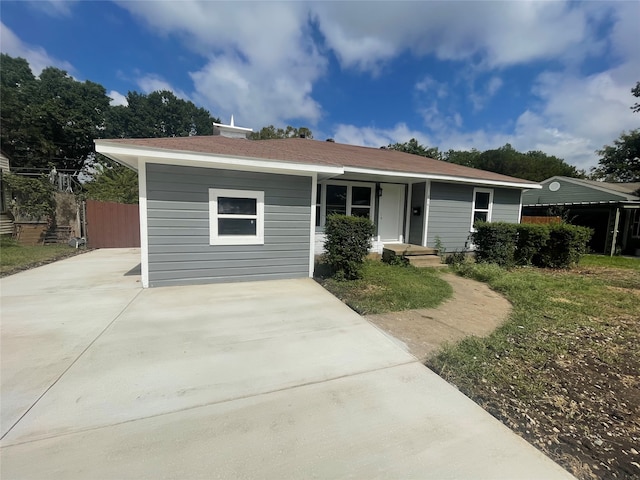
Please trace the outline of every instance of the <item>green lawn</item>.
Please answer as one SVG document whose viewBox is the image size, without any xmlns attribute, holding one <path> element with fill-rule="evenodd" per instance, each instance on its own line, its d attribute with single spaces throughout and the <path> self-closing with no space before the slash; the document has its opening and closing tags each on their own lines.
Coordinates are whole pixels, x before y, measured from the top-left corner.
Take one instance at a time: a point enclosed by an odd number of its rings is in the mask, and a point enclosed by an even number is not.
<svg viewBox="0 0 640 480">
<path fill-rule="evenodd" d="M 467 264 L 458 268 L 461 274 L 487 283 L 495 290 L 505 295 L 513 303 L 513 313 L 507 322 L 487 338 L 468 338 L 457 344 L 446 347 L 426 364 L 532 443 L 537 446 L 580 478 L 627 478 L 632 473 L 637 474 L 629 452 L 640 439 L 640 404 L 638 394 L 640 390 L 640 271 L 637 260 L 588 256 L 573 270 L 556 271 L 527 268 L 505 270 L 493 265 Z"/>
<path fill-rule="evenodd" d="M 4 276 L 58 260 L 79 253 L 80 251 L 66 245 L 28 246 L 21 246 L 10 240 L 4 239 L 0 242 L 0 276 Z"/>
<path fill-rule="evenodd" d="M 389 265 L 380 261 L 366 260 L 364 267 L 364 275 L 361 280 L 351 281 L 337 281 L 333 279 L 326 279 L 320 280 L 324 287 L 361 315 L 420 308 L 433 308 L 452 295 L 452 288 L 448 283 L 440 278 L 440 272 L 435 269 L 420 269 L 410 266 Z"/>
<path fill-rule="evenodd" d="M 602 267 L 623 268 L 640 270 L 640 258 L 638 257 L 607 256 L 601 255 L 585 255 L 580 261 L 580 266 L 593 266 Z"/>
</svg>

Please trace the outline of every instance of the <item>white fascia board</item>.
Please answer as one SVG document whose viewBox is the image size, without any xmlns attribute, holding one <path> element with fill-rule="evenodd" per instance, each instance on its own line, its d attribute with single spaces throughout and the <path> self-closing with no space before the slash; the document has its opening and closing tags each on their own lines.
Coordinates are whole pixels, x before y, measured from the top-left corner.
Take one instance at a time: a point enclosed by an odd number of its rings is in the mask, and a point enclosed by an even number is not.
<svg viewBox="0 0 640 480">
<path fill-rule="evenodd" d="M 159 149 L 133 146 L 122 146 L 105 142 L 96 141 L 96 151 L 116 160 L 131 157 L 145 158 L 148 162 L 165 164 L 219 168 L 250 171 L 281 173 L 287 173 L 301 175 L 311 175 L 315 173 L 335 175 L 342 175 L 344 171 L 343 167 L 293 163 L 264 159 L 259 159 L 247 157 L 224 156 L 195 152 Z"/>
<path fill-rule="evenodd" d="M 348 173 L 376 175 L 398 177 L 408 177 L 414 179 L 421 179 L 447 182 L 460 183 L 488 186 L 500 186 L 509 188 L 540 189 L 543 187 L 539 184 L 513 182 L 490 180 L 485 180 L 462 177 L 446 175 L 413 173 L 409 172 L 401 172 L 369 169 L 350 167 L 345 167 L 343 172 Z"/>
</svg>

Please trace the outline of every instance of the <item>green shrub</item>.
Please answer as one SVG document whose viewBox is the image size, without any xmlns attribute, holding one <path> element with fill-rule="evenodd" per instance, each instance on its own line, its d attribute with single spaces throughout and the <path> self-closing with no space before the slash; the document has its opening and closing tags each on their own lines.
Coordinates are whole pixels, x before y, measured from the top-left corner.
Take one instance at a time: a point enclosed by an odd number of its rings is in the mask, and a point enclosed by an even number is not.
<svg viewBox="0 0 640 480">
<path fill-rule="evenodd" d="M 587 245 L 594 231 L 589 228 L 566 224 L 556 224 L 549 226 L 549 238 L 545 245 L 541 250 L 539 259 L 538 266 L 550 268 L 566 268 L 579 262 L 581 256 L 587 252 Z"/>
<path fill-rule="evenodd" d="M 10 206 L 11 212 L 16 220 L 47 220 L 53 215 L 55 210 L 54 191 L 53 187 L 46 177 L 31 178 L 8 173 L 3 178 L 13 199 Z"/>
<path fill-rule="evenodd" d="M 517 226 L 517 242 L 514 257 L 516 265 L 523 266 L 535 265 L 540 263 L 540 253 L 548 242 L 550 234 L 550 229 L 548 225 L 534 224 L 521 224 Z"/>
<path fill-rule="evenodd" d="M 473 242 L 476 247 L 476 261 L 479 263 L 494 263 L 504 267 L 514 266 L 515 262 L 515 251 L 517 239 L 517 224 L 498 222 L 493 223 L 485 222 L 476 222 L 474 226 L 475 230 L 471 236 Z"/>
<path fill-rule="evenodd" d="M 371 247 L 371 240 L 375 230 L 372 222 L 367 218 L 338 215 L 327 216 L 325 227 L 326 240 L 324 246 L 326 251 L 325 256 L 327 262 L 332 268 L 336 278 L 352 280 L 361 278 L 363 262 Z"/>
</svg>

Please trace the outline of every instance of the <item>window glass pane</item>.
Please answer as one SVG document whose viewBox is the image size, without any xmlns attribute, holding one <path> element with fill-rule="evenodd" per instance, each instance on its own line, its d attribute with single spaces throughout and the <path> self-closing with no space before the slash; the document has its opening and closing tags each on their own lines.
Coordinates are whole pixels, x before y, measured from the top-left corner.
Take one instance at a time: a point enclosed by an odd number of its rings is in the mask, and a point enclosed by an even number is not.
<svg viewBox="0 0 640 480">
<path fill-rule="evenodd" d="M 218 235 L 256 235 L 256 219 L 232 218 L 218 218 Z"/>
<path fill-rule="evenodd" d="M 316 206 L 316 211 L 315 226 L 318 227 L 320 226 L 321 219 L 320 218 L 321 208 L 319 202 Z"/>
<path fill-rule="evenodd" d="M 371 202 L 370 203 L 371 197 L 371 188 L 367 187 L 353 186 L 352 189 L 352 205 L 365 205 L 369 206 Z"/>
<path fill-rule="evenodd" d="M 232 214 L 253 215 L 257 215 L 257 200 L 254 198 L 245 198 L 223 197 L 218 197 L 218 214 Z"/>
<path fill-rule="evenodd" d="M 357 217 L 362 217 L 369 218 L 370 214 L 370 210 L 369 208 L 361 207 L 352 207 L 351 211 L 351 215 Z"/>
<path fill-rule="evenodd" d="M 321 185 L 317 185 L 317 192 L 316 199 L 316 203 L 319 204 L 321 203 Z"/>
<path fill-rule="evenodd" d="M 489 205 L 490 195 L 488 192 L 476 192 L 475 204 L 475 208 L 478 209 L 487 210 L 489 209 Z"/>
<path fill-rule="evenodd" d="M 346 214 L 346 209 L 347 187 L 342 185 L 326 185 L 326 211 L 327 215 L 336 213 L 339 214 Z"/>
<path fill-rule="evenodd" d="M 474 212 L 474 225 L 476 221 L 487 221 L 487 212 Z"/>
</svg>

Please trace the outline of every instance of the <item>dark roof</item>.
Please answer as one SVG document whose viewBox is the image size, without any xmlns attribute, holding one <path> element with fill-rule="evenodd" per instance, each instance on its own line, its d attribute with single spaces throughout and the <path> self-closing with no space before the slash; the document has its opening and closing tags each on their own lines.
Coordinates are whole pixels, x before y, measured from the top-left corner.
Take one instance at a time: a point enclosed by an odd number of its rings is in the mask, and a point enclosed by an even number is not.
<svg viewBox="0 0 640 480">
<path fill-rule="evenodd" d="M 228 156 L 325 166 L 347 167 L 396 172 L 462 177 L 471 179 L 537 185 L 537 183 L 491 172 L 388 149 L 381 149 L 299 138 L 260 140 L 233 139 L 220 136 L 195 136 L 187 137 L 99 140 L 101 144 L 114 143 L 130 146 Z"/>
<path fill-rule="evenodd" d="M 633 195 L 638 196 L 638 192 L 640 192 L 640 182 L 615 183 L 613 182 L 604 182 L 588 180 L 580 180 L 586 184 L 591 185 L 602 188 L 606 188 L 611 190 L 629 195 Z"/>
</svg>

